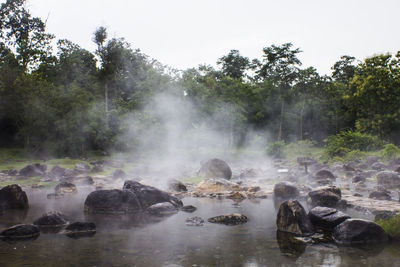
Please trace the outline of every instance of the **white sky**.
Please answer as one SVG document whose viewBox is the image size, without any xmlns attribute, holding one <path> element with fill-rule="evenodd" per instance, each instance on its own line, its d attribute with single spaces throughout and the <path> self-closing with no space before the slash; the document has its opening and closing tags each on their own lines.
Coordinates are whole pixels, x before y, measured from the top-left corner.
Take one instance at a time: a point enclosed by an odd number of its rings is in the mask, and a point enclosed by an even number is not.
<svg viewBox="0 0 400 267">
<path fill-rule="evenodd" d="M 313 66 L 322 74 L 330 74 L 330 67 L 343 55 L 350 55 L 360 59 L 379 53 L 394 52 L 400 50 L 399 18 L 400 0 L 235 0 L 115 0 L 111 1 L 99 0 L 28 0 L 28 7 L 33 15 L 48 19 L 47 26 L 48 32 L 55 34 L 57 39 L 66 38 L 91 51 L 95 51 L 95 46 L 92 42 L 92 34 L 98 26 L 106 26 L 111 37 L 123 37 L 135 48 L 139 48 L 146 54 L 162 63 L 178 69 L 184 69 L 204 64 L 215 65 L 217 59 L 226 54 L 232 49 L 238 49 L 241 54 L 250 58 L 261 58 L 263 47 L 290 42 L 303 51 L 300 57 L 304 67 Z"/>
</svg>

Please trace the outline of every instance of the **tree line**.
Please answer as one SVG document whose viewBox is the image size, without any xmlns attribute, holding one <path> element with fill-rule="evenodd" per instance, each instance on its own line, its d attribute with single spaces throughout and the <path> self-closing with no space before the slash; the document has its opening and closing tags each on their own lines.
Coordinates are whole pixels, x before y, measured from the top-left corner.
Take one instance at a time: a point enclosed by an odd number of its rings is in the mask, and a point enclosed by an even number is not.
<svg viewBox="0 0 400 267">
<path fill-rule="evenodd" d="M 0 146 L 23 147 L 37 152 L 46 151 L 59 155 L 80 155 L 90 150 L 122 150 L 134 148 L 137 141 L 133 136 L 129 143 L 118 138 L 128 129 L 125 121 L 128 116 L 135 116 L 143 127 L 160 123 L 157 118 L 148 114 L 149 104 L 154 96 L 161 93 L 167 93 L 191 102 L 200 115 L 192 118 L 194 125 L 199 125 L 218 113 L 220 119 L 216 126 L 229 133 L 230 143 L 234 146 L 244 145 L 248 129 L 268 132 L 272 141 L 287 141 L 310 140 L 320 143 L 329 136 L 348 130 L 376 135 L 385 140 L 398 144 L 400 101 L 400 53 L 375 55 L 362 61 L 347 55 L 341 57 L 332 67 L 332 75 L 320 75 L 314 67 L 303 67 L 298 57 L 302 51 L 289 43 L 268 46 L 263 49 L 259 59 L 250 59 L 234 49 L 219 59 L 215 67 L 204 65 L 181 71 L 171 69 L 150 58 L 121 38 L 108 38 L 107 29 L 100 26 L 90 37 L 97 46 L 96 51 L 89 51 L 68 40 L 56 40 L 55 36 L 46 31 L 46 23 L 37 17 L 33 17 L 26 8 L 26 0 L 8 0 L 0 7 Z M 53 48 L 55 41 L 58 47 Z"/>
</svg>

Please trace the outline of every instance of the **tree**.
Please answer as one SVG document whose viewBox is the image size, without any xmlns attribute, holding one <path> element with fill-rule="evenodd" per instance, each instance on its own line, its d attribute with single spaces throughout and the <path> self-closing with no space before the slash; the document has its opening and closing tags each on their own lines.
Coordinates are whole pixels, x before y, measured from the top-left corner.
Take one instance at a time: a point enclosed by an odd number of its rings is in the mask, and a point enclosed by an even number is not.
<svg viewBox="0 0 400 267">
<path fill-rule="evenodd" d="M 334 80 L 345 84 L 347 88 L 349 88 L 349 84 L 351 80 L 354 76 L 357 70 L 358 69 L 356 65 L 354 65 L 355 59 L 355 57 L 345 55 L 340 58 L 341 60 L 337 61 L 331 69 L 333 70 L 332 74 L 332 78 L 334 78 Z"/>
<path fill-rule="evenodd" d="M 238 50 L 231 50 L 228 54 L 228 55 L 221 57 L 217 62 L 218 65 L 222 65 L 222 73 L 227 76 L 238 79 L 243 78 L 245 75 L 245 71 L 249 68 L 250 62 L 250 60 L 246 57 L 241 56 Z"/>
</svg>

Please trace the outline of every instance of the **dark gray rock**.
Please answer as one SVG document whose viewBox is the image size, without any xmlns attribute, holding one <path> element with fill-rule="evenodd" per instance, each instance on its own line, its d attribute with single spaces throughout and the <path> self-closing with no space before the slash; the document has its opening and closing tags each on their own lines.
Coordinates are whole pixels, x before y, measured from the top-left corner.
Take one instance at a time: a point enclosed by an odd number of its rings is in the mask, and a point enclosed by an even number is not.
<svg viewBox="0 0 400 267">
<path fill-rule="evenodd" d="M 23 191 L 19 185 L 13 184 L 14 185 L 10 185 L 3 187 L 0 191 L 0 210 L 15 209 L 22 209 L 20 210 L 28 209 L 29 207 L 28 199 L 26 194 L 25 191 Z"/>
<path fill-rule="evenodd" d="M 71 233 L 72 231 L 73 233 L 80 232 L 89 232 L 96 231 L 96 226 L 94 223 L 88 222 L 75 222 L 73 223 L 68 225 L 65 229 L 66 231 Z"/>
<path fill-rule="evenodd" d="M 91 169 L 89 165 L 85 163 L 77 163 L 75 166 L 74 170 L 80 174 L 84 173 L 88 173 L 90 170 Z"/>
<path fill-rule="evenodd" d="M 289 182 L 281 182 L 274 185 L 274 197 L 277 198 L 284 199 L 288 199 L 297 198 L 299 195 L 299 191 L 297 187 L 293 184 Z"/>
<path fill-rule="evenodd" d="M 182 182 L 175 179 L 173 179 L 169 181 L 168 184 L 169 189 L 177 192 L 187 192 L 187 188 L 183 182 L 182 184 Z"/>
<path fill-rule="evenodd" d="M 246 223 L 248 220 L 248 218 L 244 215 L 236 213 L 231 213 L 233 214 L 227 214 L 213 217 L 208 219 L 208 222 L 212 223 L 216 223 L 228 225 L 236 225 Z"/>
<path fill-rule="evenodd" d="M 301 204 L 296 200 L 289 200 L 282 203 L 279 208 L 276 221 L 277 227 L 279 231 L 291 233 L 302 236 L 311 234 L 314 232 L 314 228 L 305 210 Z"/>
<path fill-rule="evenodd" d="M 99 165 L 95 165 L 91 170 L 92 173 L 96 173 L 103 172 L 104 170 L 103 166 Z"/>
<path fill-rule="evenodd" d="M 28 177 L 41 176 L 45 174 L 47 167 L 46 165 L 37 163 L 35 164 L 26 166 L 19 171 L 19 175 Z"/>
<path fill-rule="evenodd" d="M 77 191 L 77 187 L 73 184 L 69 182 L 60 182 L 55 188 L 55 193 L 58 194 L 69 194 L 76 193 Z"/>
<path fill-rule="evenodd" d="M 376 190 L 378 191 L 373 191 L 369 194 L 369 198 L 373 199 L 382 200 L 391 200 L 391 196 L 389 191 L 385 190 Z"/>
<path fill-rule="evenodd" d="M 316 180 L 329 180 L 334 181 L 336 179 L 332 172 L 326 169 L 324 169 L 317 171 L 314 176 Z"/>
<path fill-rule="evenodd" d="M 194 216 L 196 217 L 189 217 L 185 220 L 185 224 L 188 226 L 203 226 L 204 224 L 204 219 L 203 219 L 200 217 Z"/>
<path fill-rule="evenodd" d="M 388 236 L 382 228 L 377 224 L 371 221 L 359 219 L 349 219 L 336 226 L 332 235 L 335 242 L 339 244 L 348 245 L 360 244 L 381 243 L 388 241 Z"/>
<path fill-rule="evenodd" d="M 353 177 L 352 180 L 353 183 L 364 182 L 366 181 L 366 178 L 362 175 L 357 175 Z"/>
<path fill-rule="evenodd" d="M 334 186 L 328 186 L 330 187 L 325 187 L 312 191 L 308 193 L 307 201 L 310 206 L 313 207 L 321 206 L 324 207 L 332 207 L 332 208 L 336 207 L 341 198 L 341 193 L 340 189 Z"/>
<path fill-rule="evenodd" d="M 95 191 L 89 194 L 86 199 L 84 204 L 84 208 L 86 212 L 93 213 L 134 213 L 142 211 L 142 207 L 136 195 L 132 192 L 128 190 L 121 190 L 116 189 L 112 190 L 101 190 Z"/>
<path fill-rule="evenodd" d="M 378 162 L 376 162 L 372 164 L 371 167 L 372 170 L 381 171 L 385 170 L 388 167 L 382 163 Z"/>
<path fill-rule="evenodd" d="M 159 216 L 168 216 L 177 213 L 178 211 L 177 207 L 176 207 L 172 204 L 169 202 L 161 202 L 163 203 L 159 203 L 149 206 L 146 211 L 149 213 L 149 214 Z"/>
<path fill-rule="evenodd" d="M 185 206 L 184 206 L 180 209 L 185 212 L 191 213 L 197 210 L 197 208 L 191 205 L 187 205 Z"/>
<path fill-rule="evenodd" d="M 215 158 L 207 161 L 201 164 L 201 167 L 199 171 L 199 175 L 202 176 L 212 178 L 224 178 L 229 180 L 232 176 L 232 172 L 231 169 L 228 164 L 224 161 L 220 159 Z"/>
<path fill-rule="evenodd" d="M 48 177 L 55 178 L 60 178 L 64 176 L 66 171 L 66 169 L 62 167 L 60 167 L 56 165 L 57 166 L 53 166 L 53 167 L 48 174 Z"/>
<path fill-rule="evenodd" d="M 376 177 L 377 179 L 378 185 L 381 185 L 387 188 L 396 187 L 396 186 L 400 186 L 400 178 L 399 174 L 395 172 L 383 171 L 381 172 L 379 172 Z"/>
<path fill-rule="evenodd" d="M 34 221 L 33 224 L 39 226 L 59 226 L 67 224 L 69 221 L 69 219 L 63 214 L 59 212 L 55 211 L 51 211 L 44 214 L 39 218 Z"/>
<path fill-rule="evenodd" d="M 163 191 L 151 186 L 144 185 L 135 181 L 129 180 L 124 182 L 123 190 L 128 190 L 135 194 L 141 205 L 144 209 L 158 203 L 166 202 L 170 202 L 172 204 L 176 207 L 180 208 L 184 205 L 181 200 L 164 191 Z"/>
<path fill-rule="evenodd" d="M 309 211 L 308 215 L 311 221 L 316 228 L 322 229 L 328 231 L 333 231 L 334 228 L 341 223 L 347 219 L 351 219 L 349 218 L 351 217 L 344 213 L 333 208 L 323 207 L 315 207 Z"/>
<path fill-rule="evenodd" d="M 40 235 L 40 231 L 38 227 L 34 225 L 21 224 L 17 225 L 16 225 L 4 230 L 0 233 L 0 236 L 4 238 L 17 239 L 29 238 L 36 237 Z"/>
</svg>

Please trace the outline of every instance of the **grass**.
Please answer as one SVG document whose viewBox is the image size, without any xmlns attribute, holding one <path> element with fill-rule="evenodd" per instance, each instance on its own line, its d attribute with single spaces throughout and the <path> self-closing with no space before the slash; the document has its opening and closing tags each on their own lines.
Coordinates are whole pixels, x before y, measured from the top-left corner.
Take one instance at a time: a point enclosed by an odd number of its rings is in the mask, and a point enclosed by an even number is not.
<svg viewBox="0 0 400 267">
<path fill-rule="evenodd" d="M 389 219 L 386 219 L 376 220 L 376 223 L 380 225 L 385 231 L 388 234 L 392 237 L 398 239 L 400 238 L 400 214 L 397 215 Z"/>
<path fill-rule="evenodd" d="M 197 185 L 198 184 L 204 180 L 204 177 L 196 176 L 194 177 L 184 177 L 176 179 L 178 180 L 185 183 L 192 183 Z"/>
</svg>

